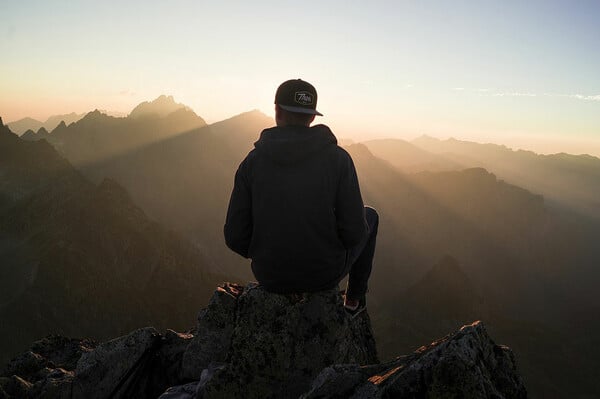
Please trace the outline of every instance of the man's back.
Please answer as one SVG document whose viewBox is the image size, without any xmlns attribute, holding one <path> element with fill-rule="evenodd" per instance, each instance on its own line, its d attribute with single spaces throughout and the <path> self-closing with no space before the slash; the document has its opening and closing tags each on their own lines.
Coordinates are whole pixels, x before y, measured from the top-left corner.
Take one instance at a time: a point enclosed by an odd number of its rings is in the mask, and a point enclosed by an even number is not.
<svg viewBox="0 0 600 399">
<path fill-rule="evenodd" d="M 325 125 L 317 125 L 313 127 L 296 126 L 276 127 L 263 131 L 259 140 L 238 169 L 225 227 L 226 243 L 234 250 L 244 256 L 252 258 L 252 267 L 257 280 L 267 289 L 277 292 L 292 292 L 315 291 L 334 287 L 343 276 L 346 265 L 347 250 L 360 242 L 367 232 L 363 204 L 353 163 L 349 155 L 337 145 L 337 139 Z"/>
<path fill-rule="evenodd" d="M 344 307 L 355 316 L 366 308 L 366 295 L 374 256 L 379 217 L 375 209 L 363 205 L 356 172 L 351 158 L 346 151 L 337 146 L 337 140 L 328 127 L 323 125 L 310 126 L 316 116 L 324 116 L 316 109 L 317 91 L 311 84 L 300 79 L 292 79 L 282 83 L 275 93 L 275 119 L 277 127 L 264 130 L 254 148 L 238 167 L 225 225 L 225 241 L 230 248 L 244 257 L 252 259 L 252 270 L 259 283 L 269 291 L 284 293 L 318 291 L 333 288 L 348 274 L 348 283 L 344 297 Z"/>
</svg>

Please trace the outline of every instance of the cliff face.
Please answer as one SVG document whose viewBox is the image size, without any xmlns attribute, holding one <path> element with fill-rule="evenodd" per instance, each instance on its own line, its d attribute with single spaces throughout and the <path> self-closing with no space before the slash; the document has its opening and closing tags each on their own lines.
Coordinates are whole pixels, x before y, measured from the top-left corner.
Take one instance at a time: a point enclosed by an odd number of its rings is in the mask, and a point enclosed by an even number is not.
<svg viewBox="0 0 600 399">
<path fill-rule="evenodd" d="M 477 322 L 414 352 L 384 364 L 378 362 L 368 314 L 364 311 L 353 317 L 343 309 L 341 296 L 335 290 L 305 295 L 281 295 L 268 293 L 253 283 L 245 287 L 227 283 L 217 289 L 206 308 L 200 312 L 196 329 L 187 335 L 168 330 L 164 335 L 150 327 L 137 330 L 128 335 L 103 343 L 52 336 L 37 342 L 26 352 L 11 361 L 0 375 L 0 398 L 153 398 L 170 399 L 215 398 L 372 398 L 405 397 L 441 398 L 452 397 L 479 398 L 523 398 L 527 396 L 510 348 L 496 345 L 488 335 L 482 323 Z"/>
</svg>

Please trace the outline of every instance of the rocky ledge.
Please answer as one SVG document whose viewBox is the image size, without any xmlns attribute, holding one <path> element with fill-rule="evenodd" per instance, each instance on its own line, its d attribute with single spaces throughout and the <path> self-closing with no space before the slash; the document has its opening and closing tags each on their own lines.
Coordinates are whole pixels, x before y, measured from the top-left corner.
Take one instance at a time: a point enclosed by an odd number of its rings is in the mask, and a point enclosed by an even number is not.
<svg viewBox="0 0 600 399">
<path fill-rule="evenodd" d="M 189 333 L 183 334 L 168 330 L 164 335 L 150 327 L 137 330 L 126 336 L 102 343 L 51 336 L 35 343 L 30 350 L 13 359 L 0 374 L 0 398 L 158 398 L 165 399 L 230 398 L 402 398 L 526 398 L 526 392 L 509 348 L 496 345 L 488 335 L 482 323 L 477 322 L 408 355 L 384 364 L 378 363 L 368 312 L 363 312 L 353 317 L 343 309 L 341 296 L 335 290 L 311 294 L 283 295 L 268 293 L 253 283 L 245 287 L 228 283 L 218 287 L 206 308 L 200 312 L 196 328 Z"/>
</svg>

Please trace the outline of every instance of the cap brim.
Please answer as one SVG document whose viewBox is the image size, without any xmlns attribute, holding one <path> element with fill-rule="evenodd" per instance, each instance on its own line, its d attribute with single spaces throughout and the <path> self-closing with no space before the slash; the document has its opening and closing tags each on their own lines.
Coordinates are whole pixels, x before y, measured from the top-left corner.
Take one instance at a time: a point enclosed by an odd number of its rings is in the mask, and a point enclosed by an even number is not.
<svg viewBox="0 0 600 399">
<path fill-rule="evenodd" d="M 299 107 L 290 106 L 278 104 L 281 108 L 287 111 L 297 113 L 310 114 L 314 115 L 323 116 L 323 114 L 322 114 L 316 110 Z"/>
</svg>

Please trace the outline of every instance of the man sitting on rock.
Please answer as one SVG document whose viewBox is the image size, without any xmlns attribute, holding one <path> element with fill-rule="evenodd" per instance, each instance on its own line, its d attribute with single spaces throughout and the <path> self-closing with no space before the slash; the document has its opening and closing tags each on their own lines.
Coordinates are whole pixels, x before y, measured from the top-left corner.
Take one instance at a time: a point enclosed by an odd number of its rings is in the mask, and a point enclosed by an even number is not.
<svg viewBox="0 0 600 399">
<path fill-rule="evenodd" d="M 251 258 L 252 271 L 261 286 L 268 291 L 285 294 L 321 291 L 335 288 L 345 276 L 349 275 L 344 304 L 349 313 L 356 314 L 366 307 L 365 297 L 374 255 L 379 216 L 374 209 L 363 205 L 355 167 L 349 154 L 337 144 L 336 138 L 329 128 L 321 124 L 310 127 L 316 115 L 323 116 L 316 110 L 317 94 L 313 85 L 299 79 L 283 82 L 277 90 L 275 97 L 275 118 L 277 126 L 263 130 L 254 148 L 242 162 L 237 170 L 224 228 L 225 240 L 229 248 L 246 258 Z"/>
</svg>

